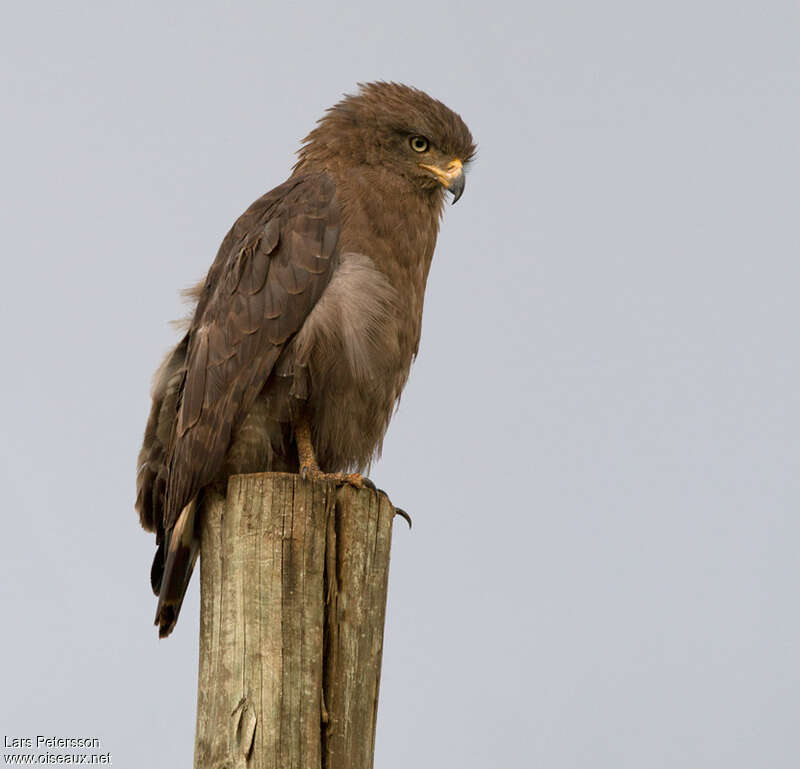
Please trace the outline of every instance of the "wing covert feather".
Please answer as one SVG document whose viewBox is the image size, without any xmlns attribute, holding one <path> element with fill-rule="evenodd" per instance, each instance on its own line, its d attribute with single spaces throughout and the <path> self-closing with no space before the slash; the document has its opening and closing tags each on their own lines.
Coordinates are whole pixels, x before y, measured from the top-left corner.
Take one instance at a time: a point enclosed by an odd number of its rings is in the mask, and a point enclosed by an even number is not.
<svg viewBox="0 0 800 769">
<path fill-rule="evenodd" d="M 172 433 L 167 457 L 169 472 L 164 510 L 164 528 L 172 527 L 181 511 L 203 486 L 213 481 L 223 465 L 233 431 L 261 391 L 286 344 L 297 333 L 329 281 L 338 256 L 337 246 L 341 222 L 333 182 L 325 174 L 315 174 L 290 180 L 261 198 L 243 214 L 227 235 L 210 270 L 189 333 L 186 369 L 181 390 L 176 425 Z"/>
</svg>

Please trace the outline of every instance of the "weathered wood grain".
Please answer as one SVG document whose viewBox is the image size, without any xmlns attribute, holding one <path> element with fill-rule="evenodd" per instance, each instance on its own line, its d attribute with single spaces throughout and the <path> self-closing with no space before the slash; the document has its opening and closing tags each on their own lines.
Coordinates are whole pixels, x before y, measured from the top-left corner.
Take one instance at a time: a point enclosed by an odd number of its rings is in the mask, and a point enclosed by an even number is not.
<svg viewBox="0 0 800 769">
<path fill-rule="evenodd" d="M 201 628 L 195 769 L 368 769 L 372 767 L 382 651 L 393 508 L 386 497 L 369 490 L 337 489 L 327 483 L 302 481 L 296 474 L 269 473 L 231 477 L 226 499 L 209 493 L 204 504 L 201 555 Z"/>
</svg>

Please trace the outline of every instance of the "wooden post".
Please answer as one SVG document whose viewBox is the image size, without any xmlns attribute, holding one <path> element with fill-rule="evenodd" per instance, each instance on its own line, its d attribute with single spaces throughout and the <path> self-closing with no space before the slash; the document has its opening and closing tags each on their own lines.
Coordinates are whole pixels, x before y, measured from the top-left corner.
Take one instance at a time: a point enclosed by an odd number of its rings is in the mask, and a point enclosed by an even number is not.
<svg viewBox="0 0 800 769">
<path fill-rule="evenodd" d="M 195 769 L 372 769 L 392 526 L 394 509 L 384 494 L 304 480 L 293 474 L 268 473 L 230 477 L 226 497 L 206 494 L 202 524 L 200 654 Z"/>
</svg>

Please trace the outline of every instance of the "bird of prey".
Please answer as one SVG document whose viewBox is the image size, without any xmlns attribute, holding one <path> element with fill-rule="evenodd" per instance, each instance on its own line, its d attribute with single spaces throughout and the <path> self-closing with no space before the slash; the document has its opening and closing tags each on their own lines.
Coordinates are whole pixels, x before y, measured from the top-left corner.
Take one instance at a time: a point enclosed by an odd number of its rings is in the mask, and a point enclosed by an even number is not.
<svg viewBox="0 0 800 769">
<path fill-rule="evenodd" d="M 289 179 L 254 202 L 237 220 L 224 239 L 205 280 L 189 292 L 197 302 L 187 332 L 155 373 L 152 404 L 138 461 L 136 507 L 143 527 L 156 533 L 157 550 L 151 572 L 151 584 L 158 599 L 156 622 L 161 638 L 173 631 L 198 551 L 200 499 L 204 489 L 239 473 L 283 471 L 360 486 L 367 481 L 361 474 L 380 451 L 387 426 L 418 350 L 425 288 L 447 189 L 457 202 L 464 189 L 465 167 L 476 151 L 472 136 L 460 116 L 422 91 L 398 83 L 376 82 L 363 85 L 329 109 L 305 139 Z"/>
</svg>

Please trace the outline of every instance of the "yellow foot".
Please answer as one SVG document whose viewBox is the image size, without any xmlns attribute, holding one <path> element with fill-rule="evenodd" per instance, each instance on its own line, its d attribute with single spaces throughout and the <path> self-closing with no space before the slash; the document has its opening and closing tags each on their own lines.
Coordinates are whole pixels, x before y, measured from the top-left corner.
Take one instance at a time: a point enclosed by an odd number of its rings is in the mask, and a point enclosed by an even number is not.
<svg viewBox="0 0 800 769">
<path fill-rule="evenodd" d="M 329 481 L 339 485 L 343 485 L 347 484 L 359 489 L 368 488 L 374 491 L 378 494 L 382 494 L 388 499 L 388 497 L 384 491 L 376 488 L 373 482 L 368 478 L 358 473 L 325 473 L 319 467 L 309 464 L 302 464 L 299 473 L 303 480 L 316 480 Z M 405 510 L 394 507 L 395 515 L 399 515 L 406 520 L 410 529 L 412 524 L 411 518 Z"/>
<path fill-rule="evenodd" d="M 358 473 L 325 473 L 317 467 L 310 465 L 303 465 L 300 469 L 300 475 L 303 480 L 312 480 L 331 481 L 337 485 L 341 485 L 348 484 L 358 489 L 367 488 L 376 491 L 375 485 L 366 477 Z"/>
</svg>

